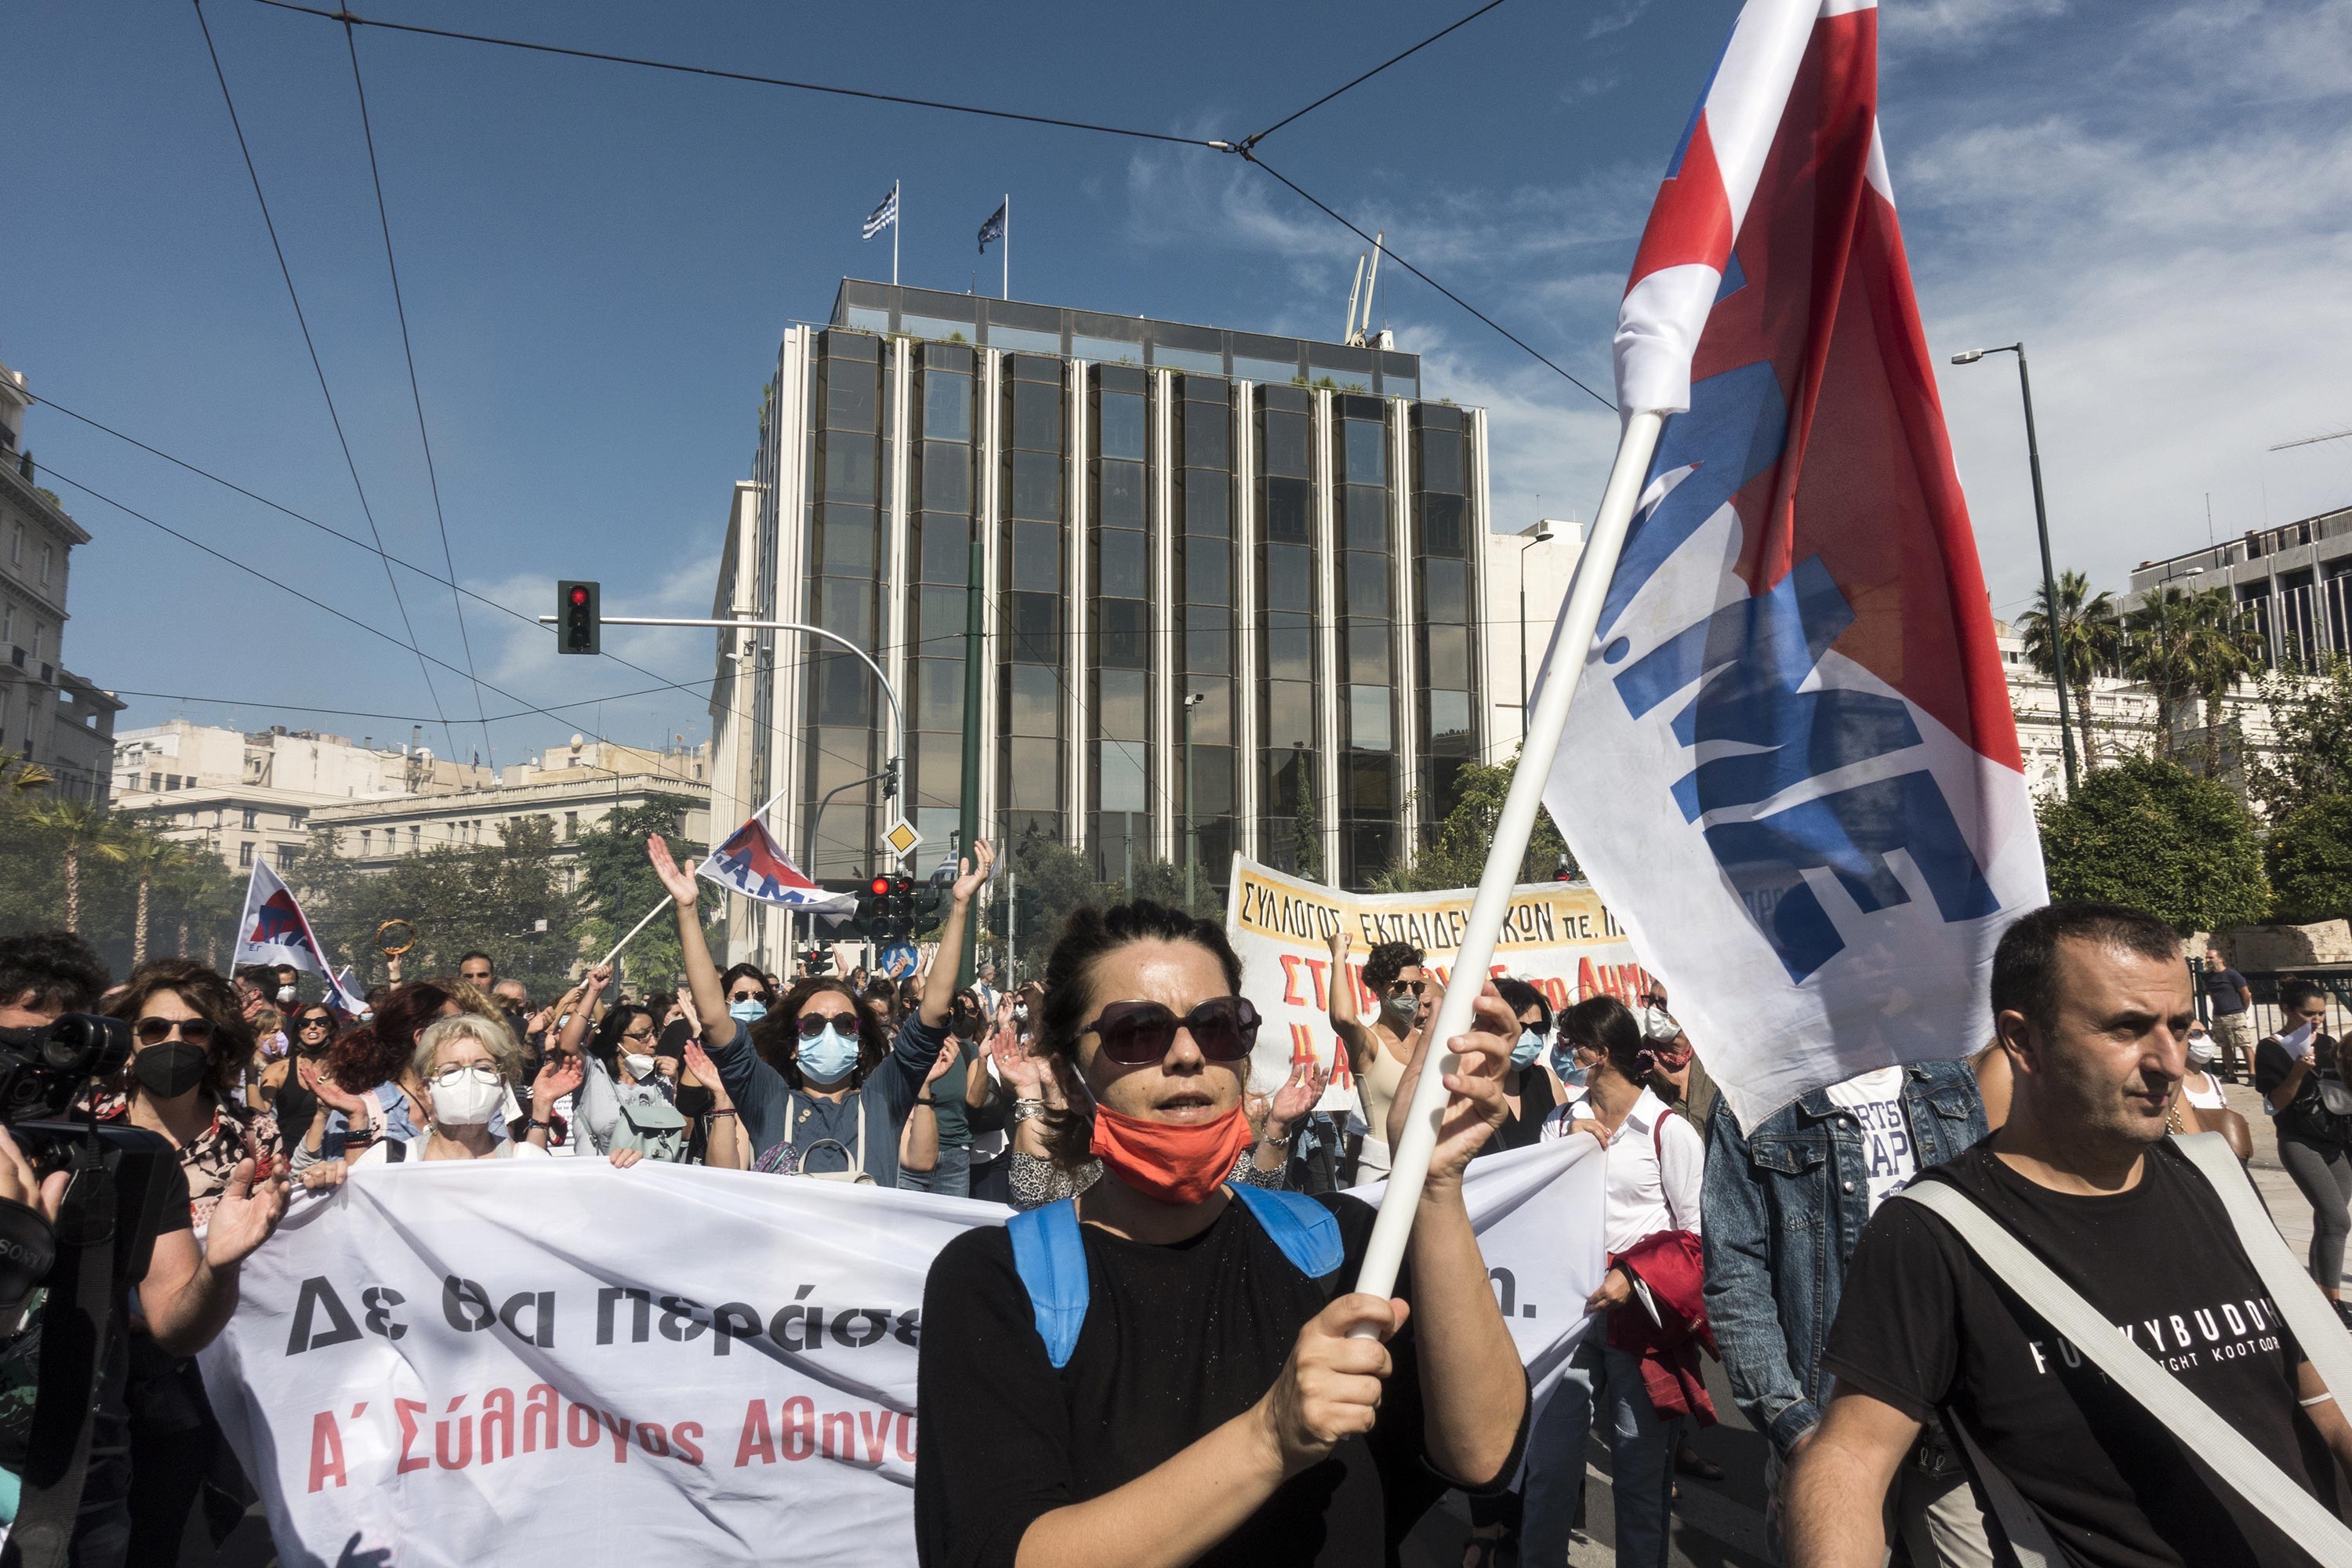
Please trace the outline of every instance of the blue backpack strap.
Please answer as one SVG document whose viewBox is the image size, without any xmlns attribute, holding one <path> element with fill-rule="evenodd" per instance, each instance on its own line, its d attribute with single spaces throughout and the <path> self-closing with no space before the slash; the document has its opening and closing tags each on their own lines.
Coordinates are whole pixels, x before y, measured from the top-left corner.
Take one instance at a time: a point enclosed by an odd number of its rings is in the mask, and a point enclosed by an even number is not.
<svg viewBox="0 0 2352 1568">
<path fill-rule="evenodd" d="M 1336 1272 L 1344 1262 L 1344 1243 L 1335 1215 L 1307 1194 L 1269 1189 L 1235 1182 L 1230 1189 L 1292 1264 L 1310 1279 L 1320 1279 Z"/>
<path fill-rule="evenodd" d="M 1035 1324 L 1052 1365 L 1057 1370 L 1066 1365 L 1076 1347 L 1089 1303 L 1090 1283 L 1075 1199 L 1068 1199 L 1014 1215 L 1007 1223 L 1016 1270 L 1032 1300 Z"/>
</svg>

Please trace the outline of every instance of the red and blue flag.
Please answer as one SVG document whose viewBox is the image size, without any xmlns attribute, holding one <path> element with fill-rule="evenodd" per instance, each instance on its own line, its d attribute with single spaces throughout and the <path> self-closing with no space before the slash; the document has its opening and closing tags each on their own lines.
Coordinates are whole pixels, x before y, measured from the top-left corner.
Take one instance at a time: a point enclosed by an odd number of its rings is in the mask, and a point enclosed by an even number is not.
<svg viewBox="0 0 2352 1568">
<path fill-rule="evenodd" d="M 1670 983 L 1675 1009 L 1741 1123 L 1869 1068 L 1973 1052 L 1990 1036 L 1986 985 L 1992 948 L 2008 920 L 2045 900 L 2040 847 L 1979 565 L 1916 309 L 1877 122 L 1877 13 L 1870 0 L 1748 0 L 1667 168 L 1622 303 L 1615 342 L 1620 407 L 1667 413 L 1546 792 L 1547 804 L 1645 961 Z"/>
<path fill-rule="evenodd" d="M 831 916 L 851 913 L 856 906 L 854 896 L 827 891 L 802 873 L 791 861 L 757 817 L 746 822 L 708 856 L 698 869 L 699 875 L 742 896 L 790 909 Z"/>
<path fill-rule="evenodd" d="M 293 894 L 263 858 L 255 858 L 232 960 L 232 966 L 290 964 L 299 970 L 325 976 L 330 973 L 315 935 Z"/>
</svg>

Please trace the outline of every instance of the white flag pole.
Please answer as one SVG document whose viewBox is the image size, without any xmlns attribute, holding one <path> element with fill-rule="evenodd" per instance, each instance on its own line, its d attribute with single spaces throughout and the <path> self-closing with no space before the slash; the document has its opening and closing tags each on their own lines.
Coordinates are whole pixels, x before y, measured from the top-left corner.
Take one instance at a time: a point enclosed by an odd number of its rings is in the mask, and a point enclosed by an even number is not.
<svg viewBox="0 0 2352 1568">
<path fill-rule="evenodd" d="M 893 284 L 895 289 L 899 284 L 899 238 L 902 223 L 903 209 L 899 196 L 899 182 L 894 178 L 892 205 L 893 259 Z"/>
<path fill-rule="evenodd" d="M 1529 714 L 1523 747 L 1440 1008 L 1432 1025 L 1429 1048 L 1402 1131 L 1391 1151 L 1390 1175 L 1355 1289 L 1384 1298 L 1392 1293 L 1434 1148 L 1437 1127 L 1448 1094 L 1442 1079 L 1455 1070 L 1459 1058 L 1443 1044 L 1469 1031 L 1496 945 L 1601 610 L 1664 420 L 1663 413 L 1643 410 L 1629 417 L 1587 546 L 1579 559 L 1539 698 Z"/>
<path fill-rule="evenodd" d="M 1002 238 L 1003 248 L 1001 258 L 1003 265 L 1003 298 L 1009 302 L 1009 274 L 1010 230 L 1009 193 L 1004 193 L 1003 205 L 1004 224 Z"/>
</svg>

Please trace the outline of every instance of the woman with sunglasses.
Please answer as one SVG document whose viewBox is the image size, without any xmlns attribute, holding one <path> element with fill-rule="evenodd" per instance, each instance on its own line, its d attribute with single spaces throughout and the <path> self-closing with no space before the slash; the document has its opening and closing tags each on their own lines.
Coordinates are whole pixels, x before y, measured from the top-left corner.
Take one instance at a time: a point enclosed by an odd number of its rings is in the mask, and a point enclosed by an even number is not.
<svg viewBox="0 0 2352 1568">
<path fill-rule="evenodd" d="M 599 965 L 584 981 L 586 1002 L 565 1025 L 555 1051 L 576 1060 L 583 1072 L 572 1105 L 571 1147 L 573 1152 L 614 1155 L 625 1151 L 667 1163 L 696 1163 L 709 1145 L 719 1156 L 709 1162 L 730 1168 L 749 1168 L 738 1138 L 728 1136 L 710 1142 L 719 1121 L 732 1121 L 737 1113 L 702 1051 L 664 1047 L 656 1015 L 649 1007 L 624 1002 L 608 1008 L 583 1052 L 580 1041 L 594 1005 L 612 980 L 611 968 Z M 715 1075 L 706 1081 L 693 1068 L 697 1060 Z"/>
<path fill-rule="evenodd" d="M 190 1223 L 201 1241 L 244 1161 L 249 1177 L 274 1173 L 282 1152 L 278 1126 L 270 1113 L 239 1104 L 230 1091 L 253 1052 L 254 1036 L 236 992 L 220 974 L 185 959 L 166 958 L 142 964 L 106 1011 L 131 1026 L 132 1047 L 126 1083 L 93 1100 L 96 1118 L 156 1133 L 172 1145 L 188 1186 Z M 232 1493 L 246 1489 L 215 1423 L 194 1361 L 167 1353 L 143 1329 L 134 1329 L 130 1340 L 131 1531 L 125 1563 L 175 1563 L 188 1517 L 201 1487 L 215 1474 Z"/>
<path fill-rule="evenodd" d="M 1399 941 L 1374 944 L 1362 969 L 1362 984 L 1378 1001 L 1379 1009 L 1372 1026 L 1360 1023 L 1355 985 L 1337 983 L 1328 987 L 1329 1022 L 1349 1053 L 1351 1071 L 1358 1085 L 1368 1129 L 1356 1157 L 1354 1181 L 1364 1182 L 1387 1174 L 1391 1162 L 1385 1128 L 1406 1065 L 1413 1057 L 1433 1011 L 1434 987 L 1426 978 L 1422 950 Z M 1331 932 L 1331 976 L 1344 981 L 1353 938 L 1344 929 Z"/>
<path fill-rule="evenodd" d="M 1462 1200 L 1462 1171 L 1501 1118 L 1500 1073 L 1517 1025 L 1489 986 L 1459 1051 L 1407 1255 L 1407 1301 L 1345 1292 L 1360 1266 L 1374 1211 L 1352 1196 L 1259 1193 L 1226 1180 L 1250 1138 L 1243 1098 L 1258 1016 L 1239 993 L 1241 965 L 1220 926 L 1153 903 L 1074 912 L 1048 963 L 1038 1044 L 1070 1107 L 1045 1118 L 1055 1160 L 1098 1159 L 1104 1176 L 1076 1199 L 959 1236 L 939 1254 L 925 1286 L 918 1395 L 926 1427 L 915 1495 L 918 1559 L 925 1564 L 1370 1563 L 1395 1561 L 1399 1542 L 1450 1484 L 1484 1491 L 1508 1482 L 1524 1437 L 1528 1389 Z M 1397 1127 L 1420 1068 L 1408 1066 Z"/>
<path fill-rule="evenodd" d="M 906 1019 L 890 1039 L 843 979 L 803 980 L 773 1011 L 750 1022 L 727 997 L 748 970 L 730 970 L 727 985 L 710 958 L 697 911 L 700 879 L 677 864 L 660 835 L 647 839 L 647 857 L 674 899 L 686 973 L 706 1027 L 705 1049 L 739 1112 L 759 1169 L 790 1166 L 800 1173 L 891 1186 L 898 1183 L 900 1132 L 919 1097 L 937 1101 L 929 1086 L 947 1040 L 947 996 Z M 974 841 L 977 872 L 967 862 L 956 882 L 940 941 L 949 952 L 961 942 L 971 900 L 994 861 L 986 841 Z"/>
<path fill-rule="evenodd" d="M 269 1066 L 262 1077 L 262 1087 L 285 1143 L 290 1147 L 304 1142 L 320 1110 L 315 1083 L 337 1033 L 336 1015 L 322 1003 L 298 1005 L 289 1022 L 289 1049 Z"/>
</svg>

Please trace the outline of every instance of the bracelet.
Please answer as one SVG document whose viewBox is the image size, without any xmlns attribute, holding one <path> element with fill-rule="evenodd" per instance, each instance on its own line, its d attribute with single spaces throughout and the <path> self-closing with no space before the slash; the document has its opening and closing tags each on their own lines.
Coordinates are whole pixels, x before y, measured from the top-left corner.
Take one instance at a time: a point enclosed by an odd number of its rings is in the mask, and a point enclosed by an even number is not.
<svg viewBox="0 0 2352 1568">
<path fill-rule="evenodd" d="M 1021 1100 L 1016 1101 L 1012 1115 L 1012 1121 L 1016 1124 L 1045 1114 L 1049 1107 L 1041 1100 Z"/>
<path fill-rule="evenodd" d="M 1280 1144 L 1286 1144 L 1292 1137 L 1295 1128 L 1286 1127 L 1280 1132 L 1274 1131 L 1273 1125 L 1270 1121 L 1261 1131 L 1261 1141 Z"/>
<path fill-rule="evenodd" d="M 527 1123 L 528 1128 L 551 1131 L 551 1121 L 534 1118 L 529 1120 Z"/>
<path fill-rule="evenodd" d="M 912 1102 L 915 1106 L 935 1107 L 937 1102 L 935 1099 L 919 1096 Z"/>
<path fill-rule="evenodd" d="M 738 1117 L 738 1111 L 732 1107 L 722 1109 L 715 1109 L 705 1113 L 705 1121 L 726 1117 Z"/>
</svg>

